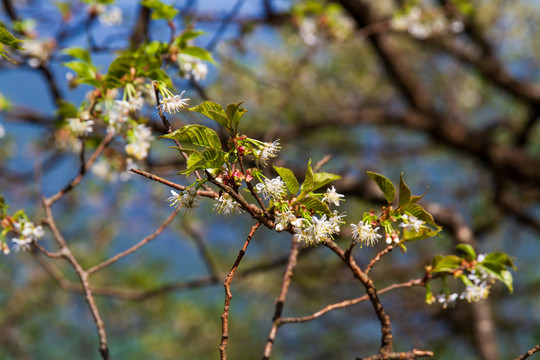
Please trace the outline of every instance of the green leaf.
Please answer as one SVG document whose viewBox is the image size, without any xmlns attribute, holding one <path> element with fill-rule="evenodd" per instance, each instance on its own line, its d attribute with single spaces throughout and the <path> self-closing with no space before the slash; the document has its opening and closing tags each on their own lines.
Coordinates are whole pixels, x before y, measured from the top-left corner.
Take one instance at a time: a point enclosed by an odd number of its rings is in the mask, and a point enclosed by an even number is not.
<svg viewBox="0 0 540 360">
<path fill-rule="evenodd" d="M 301 187 L 301 193 L 299 197 L 299 199 L 303 198 L 305 196 L 314 189 L 314 176 L 313 171 L 311 165 L 311 159 L 310 159 L 307 165 L 306 174 L 304 181 Z"/>
<path fill-rule="evenodd" d="M 440 272 L 452 272 L 460 267 L 463 260 L 459 257 L 455 255 L 450 255 L 444 256 L 438 255 L 434 257 L 432 264 L 432 268 L 431 273 Z"/>
<path fill-rule="evenodd" d="M 188 175 L 196 170 L 221 168 L 224 162 L 225 153 L 220 149 L 209 148 L 201 152 L 194 151 L 188 158 L 187 163 L 187 169 L 179 173 Z"/>
<path fill-rule="evenodd" d="M 404 212 L 409 214 L 426 223 L 436 227 L 436 228 L 440 229 L 440 226 L 435 223 L 433 218 L 431 214 L 426 211 L 423 207 L 417 204 L 407 204 L 402 208 Z"/>
<path fill-rule="evenodd" d="M 276 171 L 280 176 L 285 183 L 288 189 L 290 194 L 295 195 L 299 190 L 299 183 L 298 181 L 291 170 L 283 167 L 279 167 L 273 166 Z"/>
<path fill-rule="evenodd" d="M 402 237 L 404 241 L 416 241 L 436 236 L 440 231 L 442 229 L 435 229 L 435 230 L 428 227 L 423 227 L 417 232 L 413 230 L 404 230 L 403 235 Z"/>
<path fill-rule="evenodd" d="M 369 176 L 374 180 L 380 189 L 383 193 L 388 203 L 392 203 L 394 201 L 395 197 L 395 189 L 391 181 L 384 176 L 380 174 L 374 172 L 368 171 L 367 174 Z"/>
<path fill-rule="evenodd" d="M 17 38 L 10 33 L 2 23 L 0 23 L 0 44 L 3 44 L 14 49 L 21 50 L 23 50 L 23 48 L 20 44 L 22 43 L 22 40 Z"/>
<path fill-rule="evenodd" d="M 211 54 L 208 50 L 199 47 L 193 46 L 187 46 L 181 50 L 181 53 L 185 54 L 201 59 L 201 60 L 210 62 L 214 64 L 216 64 L 216 63 Z"/>
<path fill-rule="evenodd" d="M 327 204 L 323 202 L 319 199 L 313 196 L 308 196 L 301 200 L 301 203 L 307 207 L 307 208 L 326 215 L 331 216 L 332 216 L 332 213 L 329 208 Z"/>
<path fill-rule="evenodd" d="M 512 275 L 509 270 L 505 270 L 501 272 L 502 280 L 502 281 L 507 287 L 510 293 L 513 293 L 513 279 Z"/>
<path fill-rule="evenodd" d="M 403 173 L 402 172 L 400 176 L 399 197 L 399 206 L 401 207 L 409 203 L 411 199 L 411 191 L 410 189 L 404 181 L 403 177 Z"/>
<path fill-rule="evenodd" d="M 225 128 L 229 128 L 228 124 L 227 117 L 221 105 L 211 101 L 205 101 L 199 105 L 188 109 L 190 111 L 194 111 L 202 114 L 212 119 Z"/>
<path fill-rule="evenodd" d="M 230 104 L 226 107 L 226 114 L 228 127 L 236 132 L 237 131 L 239 122 L 241 118 L 247 111 L 246 109 L 240 107 L 240 106 L 243 102 L 242 100 L 242 102 Z"/>
<path fill-rule="evenodd" d="M 115 88 L 122 87 L 125 81 L 123 80 L 124 76 L 130 73 L 130 69 L 135 66 L 135 58 L 130 54 L 125 54 L 118 57 L 110 64 L 105 80 L 104 85 L 105 89 L 110 89 Z"/>
<path fill-rule="evenodd" d="M 177 15 L 179 11 L 172 6 L 165 4 L 158 0 L 142 0 L 141 5 L 153 10 L 151 16 L 152 20 L 164 19 L 170 21 Z"/>
<path fill-rule="evenodd" d="M 63 63 L 63 65 L 74 71 L 77 75 L 79 79 L 78 81 L 81 82 L 89 80 L 96 79 L 96 73 L 94 67 L 90 64 L 80 61 L 73 61 L 71 62 L 67 62 Z"/>
<path fill-rule="evenodd" d="M 461 251 L 465 253 L 470 261 L 473 260 L 477 259 L 477 255 L 474 249 L 471 245 L 467 244 L 460 244 L 456 246 L 456 249 Z"/>
<path fill-rule="evenodd" d="M 218 134 L 213 130 L 205 126 L 196 124 L 187 125 L 169 134 L 161 136 L 160 138 L 164 138 L 173 139 L 182 142 L 186 142 L 195 145 L 216 149 L 221 149 L 221 143 Z"/>
<path fill-rule="evenodd" d="M 79 112 L 76 106 L 73 104 L 69 102 L 64 100 L 60 100 L 60 105 L 55 112 L 55 115 L 63 119 L 72 118 L 76 118 L 79 116 Z"/>
<path fill-rule="evenodd" d="M 87 63 L 91 63 L 90 52 L 86 49 L 81 48 L 77 47 L 69 47 L 71 48 L 67 48 L 62 51 L 63 53 L 70 56 L 81 60 Z"/>
<path fill-rule="evenodd" d="M 202 35 L 206 33 L 205 32 L 201 30 L 197 30 L 189 29 L 184 32 L 174 39 L 174 44 L 177 46 L 181 48 L 185 48 L 190 40 L 197 37 Z"/>
<path fill-rule="evenodd" d="M 314 176 L 314 183 L 313 190 L 319 189 L 320 188 L 324 186 L 333 181 L 341 179 L 341 176 L 335 174 L 324 172 L 318 172 L 313 174 Z"/>
<path fill-rule="evenodd" d="M 512 259 L 508 254 L 501 252 L 494 252 L 486 255 L 485 259 L 481 262 L 483 263 L 487 262 L 500 264 L 513 269 L 517 271 L 517 269 L 514 264 Z"/>
</svg>

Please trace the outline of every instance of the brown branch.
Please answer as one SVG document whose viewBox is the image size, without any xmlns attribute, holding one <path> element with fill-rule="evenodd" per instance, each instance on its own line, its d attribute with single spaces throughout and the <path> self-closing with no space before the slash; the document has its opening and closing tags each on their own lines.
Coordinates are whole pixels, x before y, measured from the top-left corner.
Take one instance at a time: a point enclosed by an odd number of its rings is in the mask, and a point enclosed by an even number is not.
<svg viewBox="0 0 540 360">
<path fill-rule="evenodd" d="M 149 179 L 163 184 L 178 190 L 182 191 L 186 191 L 187 186 L 177 184 L 173 182 L 167 180 L 158 176 L 139 169 L 130 169 L 130 171 L 137 174 L 145 177 Z M 197 190 L 197 195 L 214 199 L 217 199 L 219 196 L 215 191 L 211 190 Z"/>
<path fill-rule="evenodd" d="M 60 199 L 80 183 L 86 173 L 94 163 L 106 147 L 114 137 L 114 132 L 108 132 L 106 136 L 94 152 L 88 161 L 81 168 L 78 175 L 69 183 L 62 189 L 55 194 L 44 200 L 47 207 L 51 205 Z"/>
<path fill-rule="evenodd" d="M 291 245 L 291 250 L 288 261 L 287 267 L 284 274 L 281 290 L 276 302 L 275 311 L 272 319 L 273 323 L 264 349 L 263 360 L 269 360 L 272 350 L 272 349 L 280 324 L 279 320 L 281 316 L 293 273 L 295 267 L 296 267 L 299 250 L 299 243 L 296 236 L 292 236 Z"/>
<path fill-rule="evenodd" d="M 229 337 L 228 328 L 228 317 L 230 305 L 232 297 L 230 286 L 232 282 L 233 277 L 241 261 L 252 238 L 254 233 L 258 229 L 261 223 L 259 222 L 253 226 L 243 246 L 239 252 L 237 257 L 223 284 L 225 289 L 225 300 L 224 309 L 221 317 L 222 321 L 222 333 L 221 340 L 219 348 L 221 357 L 222 360 L 226 360 L 227 358 L 226 350 L 228 342 Z"/>
<path fill-rule="evenodd" d="M 43 203 L 46 215 L 46 222 L 53 234 L 56 241 L 60 247 L 60 251 L 59 252 L 69 263 L 74 269 L 78 276 L 87 302 L 95 322 L 97 330 L 99 342 L 99 351 L 103 360 L 110 360 L 106 332 L 102 318 L 96 305 L 88 279 L 88 274 L 73 255 L 66 242 L 56 225 L 52 212 L 51 207 L 52 202 L 49 199 L 43 198 Z"/>
<path fill-rule="evenodd" d="M 384 354 L 377 354 L 372 356 L 361 358 L 356 358 L 356 360 L 394 360 L 392 359 L 399 360 L 413 360 L 424 357 L 431 357 L 435 354 L 431 351 L 427 351 L 414 349 L 407 352 L 393 353 L 395 352 Z"/>
<path fill-rule="evenodd" d="M 366 268 L 365 272 L 366 274 L 367 275 L 376 263 L 385 255 L 391 252 L 395 247 L 393 244 L 388 246 L 376 255 L 368 265 Z"/>
<path fill-rule="evenodd" d="M 363 302 L 369 299 L 367 294 L 360 297 L 353 299 L 347 300 L 329 305 L 318 311 L 310 315 L 302 317 L 297 317 L 281 318 L 277 320 L 278 324 L 280 325 L 288 323 L 298 323 L 307 322 L 315 319 L 333 310 L 338 309 L 344 308 L 350 306 Z M 417 286 L 424 286 L 424 279 L 415 279 L 403 283 L 395 284 L 391 285 L 380 290 L 378 292 L 379 295 L 388 292 L 401 288 Z"/>
<path fill-rule="evenodd" d="M 516 360 L 521 360 L 526 359 L 531 356 L 535 353 L 539 351 L 540 351 L 540 343 L 539 343 L 531 349 L 526 352 L 526 353 L 515 359 Z"/>
<path fill-rule="evenodd" d="M 88 276 L 104 268 L 113 264 L 122 258 L 133 253 L 154 239 L 163 232 L 165 228 L 169 225 L 178 213 L 179 209 L 174 210 L 166 220 L 162 223 L 158 229 L 151 234 L 144 238 L 139 242 L 128 249 L 112 257 L 107 260 L 100 263 L 87 270 Z"/>
<path fill-rule="evenodd" d="M 357 264 L 352 256 L 347 257 L 344 252 L 336 243 L 331 240 L 326 240 L 325 245 L 341 258 L 344 263 L 350 268 L 353 273 L 354 277 L 361 281 L 365 288 L 381 326 L 381 345 L 379 350 L 379 354 L 385 355 L 393 352 L 393 338 L 390 319 L 378 297 L 378 295 L 372 280 L 363 272 Z"/>
</svg>

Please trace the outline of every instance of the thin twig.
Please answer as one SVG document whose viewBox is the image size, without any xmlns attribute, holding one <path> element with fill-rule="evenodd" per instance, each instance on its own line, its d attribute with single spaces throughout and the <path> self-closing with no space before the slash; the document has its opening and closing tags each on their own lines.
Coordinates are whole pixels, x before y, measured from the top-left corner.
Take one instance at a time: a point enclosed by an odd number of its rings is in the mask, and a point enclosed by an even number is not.
<svg viewBox="0 0 540 360">
<path fill-rule="evenodd" d="M 84 176 L 86 172 L 94 163 L 103 151 L 113 138 L 114 134 L 113 132 L 108 132 L 106 136 L 100 144 L 87 162 L 81 167 L 78 175 L 68 184 L 62 189 L 55 194 L 45 200 L 46 205 L 49 206 L 51 205 L 60 199 L 80 183 Z M 82 150 L 84 152 L 84 146 Z"/>
<path fill-rule="evenodd" d="M 376 263 L 385 255 L 391 252 L 395 247 L 395 245 L 389 245 L 375 256 L 366 268 L 365 273 L 367 275 Z"/>
<path fill-rule="evenodd" d="M 299 243 L 296 236 L 292 236 L 291 245 L 291 249 L 286 270 L 284 274 L 281 290 L 276 302 L 274 315 L 272 319 L 273 323 L 264 349 L 263 359 L 269 359 L 279 326 L 279 321 L 287 295 L 294 269 L 296 267 L 299 250 Z"/>
<path fill-rule="evenodd" d="M 539 351 L 540 351 L 540 343 L 539 343 L 531 349 L 526 352 L 526 353 L 515 359 L 516 360 L 521 360 L 526 359 L 535 353 Z"/>
<path fill-rule="evenodd" d="M 85 297 L 95 322 L 97 328 L 99 343 L 100 343 L 99 350 L 103 360 L 110 360 L 107 342 L 107 338 L 103 320 L 96 305 L 88 279 L 88 274 L 73 255 L 70 250 L 65 240 L 57 227 L 52 213 L 50 200 L 43 198 L 43 203 L 46 214 L 46 221 L 52 232 L 56 241 L 60 247 L 59 253 L 67 260 L 74 269 L 80 280 Z"/>
<path fill-rule="evenodd" d="M 228 317 L 229 311 L 232 295 L 230 288 L 231 282 L 232 284 L 232 279 L 240 263 L 253 236 L 256 230 L 260 227 L 261 223 L 259 222 L 253 226 L 242 248 L 239 252 L 237 257 L 223 284 L 225 289 L 225 300 L 224 309 L 221 317 L 222 319 L 222 333 L 221 340 L 219 348 L 221 357 L 221 360 L 226 360 L 227 358 L 226 350 L 228 342 L 229 337 L 228 328 Z"/>
<path fill-rule="evenodd" d="M 107 260 L 100 263 L 87 270 L 88 276 L 104 268 L 113 264 L 122 258 L 133 253 L 146 244 L 154 239 L 163 232 L 165 228 L 169 225 L 178 213 L 179 209 L 174 210 L 166 220 L 162 223 L 158 229 L 151 234 L 142 239 L 142 240 L 128 249 L 112 257 Z"/>
<path fill-rule="evenodd" d="M 279 326 L 286 323 L 298 323 L 307 322 L 315 319 L 333 310 L 338 309 L 344 308 L 350 306 L 363 302 L 369 299 L 368 295 L 363 295 L 363 296 L 353 299 L 342 301 L 337 303 L 331 304 L 316 312 L 311 315 L 300 317 L 294 317 L 284 318 L 278 319 Z M 424 286 L 424 279 L 416 279 L 405 282 L 397 284 L 393 284 L 389 286 L 378 291 L 379 295 L 387 292 L 395 290 L 401 288 L 417 286 Z"/>
</svg>

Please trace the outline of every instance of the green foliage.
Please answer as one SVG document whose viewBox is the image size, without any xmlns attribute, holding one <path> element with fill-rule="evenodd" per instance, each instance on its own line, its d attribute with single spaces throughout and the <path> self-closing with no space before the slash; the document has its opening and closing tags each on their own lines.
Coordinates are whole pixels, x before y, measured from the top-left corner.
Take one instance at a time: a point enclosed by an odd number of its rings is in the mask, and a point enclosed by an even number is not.
<svg viewBox="0 0 540 360">
<path fill-rule="evenodd" d="M 319 199 L 313 196 L 308 196 L 299 201 L 309 209 L 329 216 L 333 215 L 329 208 L 327 204 L 323 202 Z"/>
<path fill-rule="evenodd" d="M 274 166 L 275 171 L 278 173 L 281 178 L 285 183 L 288 189 L 290 194 L 295 195 L 299 190 L 299 183 L 294 174 L 292 170 L 282 167 L 278 167 Z"/>
<path fill-rule="evenodd" d="M 187 125 L 169 134 L 161 136 L 160 138 L 164 138 L 176 140 L 180 142 L 184 142 L 188 143 L 192 145 L 200 146 L 217 150 L 221 148 L 221 143 L 218 134 L 213 130 L 205 126 L 196 124 L 190 124 L 192 125 Z"/>
<path fill-rule="evenodd" d="M 369 176 L 374 180 L 382 192 L 386 199 L 388 203 L 392 203 L 394 201 L 395 197 L 395 189 L 391 181 L 384 176 L 380 174 L 374 172 L 368 171 L 367 174 Z"/>
<path fill-rule="evenodd" d="M 185 54 L 201 59 L 201 60 L 210 62 L 214 64 L 216 64 L 216 63 L 211 54 L 208 50 L 195 46 L 187 46 L 181 50 L 181 53 Z"/>
<path fill-rule="evenodd" d="M 324 172 L 318 172 L 313 174 L 313 190 L 316 190 L 330 183 L 331 182 L 341 179 L 341 176 L 335 174 Z"/>
<path fill-rule="evenodd" d="M 20 44 L 22 41 L 11 34 L 6 28 L 3 23 L 0 22 L 0 55 L 9 61 L 14 62 L 8 55 L 7 47 L 18 50 L 23 50 Z"/>
<path fill-rule="evenodd" d="M 410 189 L 404 181 L 403 177 L 403 173 L 402 172 L 400 176 L 399 195 L 399 206 L 401 207 L 411 202 L 411 191 Z"/>
<path fill-rule="evenodd" d="M 151 18 L 154 20 L 164 19 L 165 20 L 170 21 L 180 12 L 173 7 L 173 6 L 165 4 L 158 0 L 142 0 L 141 5 L 148 8 L 152 10 Z"/>
</svg>

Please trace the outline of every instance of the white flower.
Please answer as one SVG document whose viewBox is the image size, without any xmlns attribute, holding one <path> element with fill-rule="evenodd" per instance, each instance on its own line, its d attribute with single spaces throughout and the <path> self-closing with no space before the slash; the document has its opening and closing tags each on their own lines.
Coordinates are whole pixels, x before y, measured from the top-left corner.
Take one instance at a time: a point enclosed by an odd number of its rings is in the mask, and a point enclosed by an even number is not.
<svg viewBox="0 0 540 360">
<path fill-rule="evenodd" d="M 327 219 L 326 215 L 323 215 L 320 219 L 315 216 L 312 217 L 312 224 L 306 228 L 302 229 L 295 229 L 298 233 L 298 240 L 304 242 L 304 246 L 317 245 L 323 243 L 327 240 L 333 238 L 332 235 L 338 233 L 339 233 L 339 226 L 336 228 L 335 222 L 340 220 L 332 219 Z"/>
<path fill-rule="evenodd" d="M 293 221 L 296 221 L 296 217 L 292 212 L 288 210 L 288 211 L 282 213 L 278 213 L 278 214 L 275 219 L 275 229 L 280 232 L 286 229 L 289 224 Z"/>
<path fill-rule="evenodd" d="M 139 160 L 145 159 L 148 155 L 148 151 L 151 145 L 150 143 L 153 138 L 152 134 L 151 129 L 143 124 L 139 124 L 133 129 L 132 136 L 129 143 L 125 147 L 126 153 L 131 156 Z"/>
<path fill-rule="evenodd" d="M 256 162 L 259 167 L 262 165 L 262 166 L 266 166 L 268 158 L 276 157 L 281 147 L 280 146 L 279 139 L 271 143 L 265 142 L 262 148 L 258 151 L 257 156 Z"/>
<path fill-rule="evenodd" d="M 92 126 L 95 122 L 92 120 L 82 120 L 79 118 L 69 118 L 67 119 L 69 128 L 75 136 L 82 136 L 90 134 L 93 130 Z"/>
<path fill-rule="evenodd" d="M 24 49 L 20 52 L 25 55 L 31 58 L 28 60 L 30 67 L 36 68 L 43 64 L 47 63 L 51 53 L 53 49 L 57 46 L 52 39 L 32 39 L 28 40 L 24 40 L 22 46 Z"/>
<path fill-rule="evenodd" d="M 32 239 L 24 238 L 13 238 L 12 241 L 14 244 L 14 248 L 16 252 L 25 251 L 26 251 L 30 250 L 32 241 Z"/>
<path fill-rule="evenodd" d="M 438 295 L 437 298 L 438 302 L 442 304 L 443 309 L 447 309 L 448 305 L 449 306 L 453 307 L 458 299 L 460 294 L 454 293 L 447 296 L 448 295 Z"/>
<path fill-rule="evenodd" d="M 223 215 L 227 215 L 231 214 L 233 215 L 238 214 L 242 212 L 242 210 L 239 205 L 230 195 L 225 193 L 226 194 L 221 195 L 217 201 L 219 202 L 215 204 L 213 209 L 219 213 L 223 213 Z"/>
<path fill-rule="evenodd" d="M 333 188 L 327 190 L 323 198 L 323 201 L 327 202 L 329 204 L 334 204 L 335 206 L 339 206 L 339 202 L 341 197 L 344 197 L 344 195 L 337 193 L 334 186 L 331 187 Z"/>
<path fill-rule="evenodd" d="M 4 126 L 0 123 L 0 139 L 4 137 L 6 133 Z"/>
<path fill-rule="evenodd" d="M 488 297 L 489 293 L 490 287 L 487 283 L 483 282 L 476 284 L 467 286 L 464 293 L 461 294 L 460 298 L 465 299 L 469 302 L 477 302 Z"/>
<path fill-rule="evenodd" d="M 198 198 L 197 197 L 197 188 L 192 187 L 179 194 L 173 190 L 171 190 L 172 196 L 167 199 L 167 201 L 172 202 L 170 206 L 174 206 L 178 209 L 182 207 L 186 210 L 187 213 L 193 214 L 194 209 L 200 207 L 197 203 Z"/>
<path fill-rule="evenodd" d="M 424 221 L 420 220 L 415 217 L 411 215 L 405 215 L 402 215 L 403 220 L 404 218 L 404 222 L 400 224 L 400 228 L 401 227 L 405 228 L 405 230 L 419 232 L 422 227 L 424 223 Z"/>
<path fill-rule="evenodd" d="M 299 29 L 299 34 L 302 39 L 306 44 L 306 45 L 311 46 L 316 44 L 318 40 L 317 33 L 317 25 L 315 20 L 311 18 L 305 18 L 300 22 Z"/>
<path fill-rule="evenodd" d="M 188 106 L 187 102 L 190 98 L 182 98 L 182 97 L 185 92 L 185 91 L 186 90 L 182 91 L 180 95 L 170 96 L 167 97 L 162 99 L 161 104 L 161 110 L 168 113 L 173 114 L 178 112 L 182 109 Z"/>
<path fill-rule="evenodd" d="M 329 221 L 332 227 L 333 233 L 338 234 L 339 234 L 340 230 L 340 225 L 344 223 L 342 220 L 346 215 L 347 214 L 343 213 L 338 215 L 337 211 L 334 211 L 332 216 L 330 217 L 328 221 Z"/>
<path fill-rule="evenodd" d="M 94 164 L 91 169 L 92 173 L 98 177 L 107 181 L 112 181 L 116 180 L 117 176 L 117 175 L 112 169 L 110 163 L 104 160 L 100 160 Z"/>
<path fill-rule="evenodd" d="M 205 79 L 208 73 L 208 69 L 207 64 L 200 59 L 187 54 L 178 54 L 177 58 L 177 62 L 180 69 L 185 75 L 190 76 L 196 81 L 200 81 Z"/>
<path fill-rule="evenodd" d="M 352 229 L 352 236 L 355 241 L 359 241 L 361 246 L 365 245 L 368 246 L 373 246 L 382 236 L 377 233 L 380 227 L 373 228 L 370 222 L 366 219 L 365 223 L 359 222 L 358 225 L 354 224 L 351 224 Z"/>
<path fill-rule="evenodd" d="M 257 192 L 261 193 L 265 200 L 266 199 L 271 198 L 275 200 L 280 200 L 286 193 L 286 188 L 285 183 L 281 180 L 280 176 L 273 179 L 264 179 L 264 182 L 256 184 L 256 188 Z"/>
<path fill-rule="evenodd" d="M 122 9 L 119 7 L 114 6 L 104 11 L 99 15 L 98 19 L 103 25 L 107 26 L 111 26 L 120 25 L 122 22 Z"/>
</svg>

